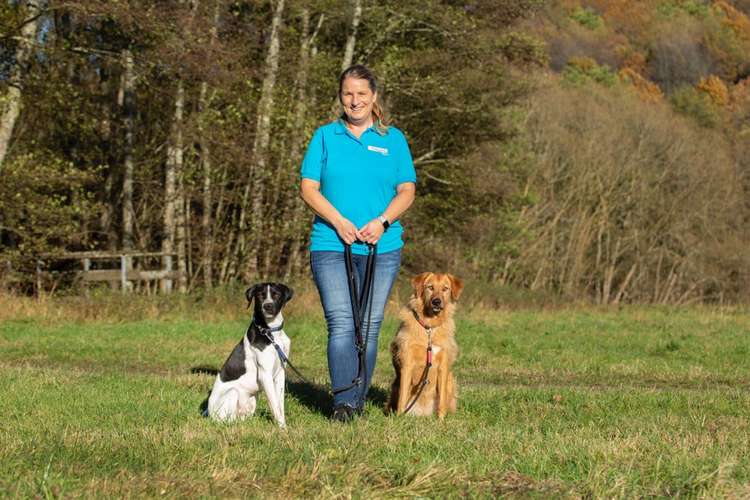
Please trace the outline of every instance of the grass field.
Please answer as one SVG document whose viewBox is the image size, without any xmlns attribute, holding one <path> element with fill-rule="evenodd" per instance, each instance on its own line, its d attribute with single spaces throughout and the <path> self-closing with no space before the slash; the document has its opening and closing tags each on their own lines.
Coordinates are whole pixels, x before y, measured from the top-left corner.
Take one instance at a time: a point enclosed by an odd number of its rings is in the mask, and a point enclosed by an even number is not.
<svg viewBox="0 0 750 500">
<path fill-rule="evenodd" d="M 392 371 L 386 350 L 397 326 L 391 307 L 381 335 L 381 354 L 366 417 L 348 426 L 329 422 L 324 324 L 313 295 L 307 293 L 292 302 L 285 327 L 292 340 L 292 361 L 320 387 L 307 387 L 290 374 L 286 401 L 288 430 L 282 432 L 273 423 L 263 397 L 255 417 L 238 424 L 218 424 L 201 417 L 198 409 L 213 381 L 210 375 L 190 373 L 198 365 L 219 365 L 242 334 L 246 321 L 240 301 L 222 303 L 196 298 L 181 299 L 180 307 L 162 309 L 144 299 L 78 299 L 43 303 L 0 297 L 0 370 L 3 390 L 0 432 L 0 496 L 297 497 L 551 497 L 750 497 L 750 373 L 748 369 L 750 318 L 748 310 L 633 308 L 494 311 L 478 307 L 459 310 L 458 337 L 461 353 L 456 369 L 460 387 L 459 412 L 443 420 L 388 417 L 381 412 Z"/>
</svg>

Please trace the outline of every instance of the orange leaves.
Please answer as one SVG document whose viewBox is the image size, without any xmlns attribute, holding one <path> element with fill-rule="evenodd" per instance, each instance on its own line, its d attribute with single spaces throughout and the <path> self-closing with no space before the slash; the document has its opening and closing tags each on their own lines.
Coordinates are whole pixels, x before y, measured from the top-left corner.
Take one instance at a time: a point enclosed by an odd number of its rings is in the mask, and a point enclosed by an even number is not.
<svg viewBox="0 0 750 500">
<path fill-rule="evenodd" d="M 713 8 L 721 14 L 723 18 L 722 23 L 733 30 L 737 36 L 745 40 L 750 41 L 750 19 L 743 13 L 739 11 L 727 2 L 723 0 L 714 1 Z"/>
<path fill-rule="evenodd" d="M 744 131 L 741 133 L 748 134 L 750 130 L 750 77 L 747 77 L 731 87 L 729 92 L 730 96 L 730 111 L 738 129 Z"/>
<path fill-rule="evenodd" d="M 702 78 L 696 88 L 698 90 L 707 94 L 716 105 L 721 106 L 726 106 L 729 102 L 729 92 L 727 87 L 723 80 L 717 76 L 713 75 L 708 75 L 710 76 Z"/>
<path fill-rule="evenodd" d="M 624 68 L 630 69 L 641 74 L 646 71 L 648 62 L 647 58 L 642 52 L 634 51 L 628 46 L 624 44 L 622 51 L 624 55 L 622 66 Z"/>
<path fill-rule="evenodd" d="M 628 67 L 626 67 L 619 71 L 619 76 L 621 80 L 631 83 L 641 99 L 646 102 L 658 102 L 663 99 L 663 94 L 660 88 L 654 83 L 645 78 L 637 71 Z"/>
</svg>

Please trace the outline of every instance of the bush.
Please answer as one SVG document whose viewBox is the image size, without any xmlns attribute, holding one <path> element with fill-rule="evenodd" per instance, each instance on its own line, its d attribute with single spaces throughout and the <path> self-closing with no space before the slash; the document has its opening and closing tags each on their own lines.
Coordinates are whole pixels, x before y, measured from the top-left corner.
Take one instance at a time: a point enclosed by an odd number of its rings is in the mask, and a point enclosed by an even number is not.
<svg viewBox="0 0 750 500">
<path fill-rule="evenodd" d="M 716 105 L 709 94 L 699 91 L 693 87 L 689 86 L 685 86 L 676 90 L 669 99 L 675 110 L 695 120 L 700 126 L 708 128 L 716 127 L 721 121 L 720 109 Z"/>
<path fill-rule="evenodd" d="M 694 17 L 703 18 L 707 17 L 710 13 L 710 8 L 707 3 L 699 0 L 682 0 L 678 1 L 669 1 L 658 4 L 657 10 L 662 16 L 670 18 L 673 17 L 678 16 L 684 13 Z"/>
<path fill-rule="evenodd" d="M 602 27 L 604 23 L 601 17 L 597 13 L 590 9 L 581 7 L 579 7 L 571 12 L 570 17 L 580 25 L 592 30 Z"/>
<path fill-rule="evenodd" d="M 547 63 L 548 57 L 543 41 L 526 33 L 512 31 L 500 37 L 498 44 L 498 48 L 509 62 L 521 65 L 543 65 Z"/>
<path fill-rule="evenodd" d="M 619 73 L 620 79 L 632 85 L 642 100 L 649 102 L 658 102 L 662 100 L 663 94 L 658 86 L 646 79 L 638 72 L 630 68 L 624 68 Z"/>
<path fill-rule="evenodd" d="M 582 85 L 592 81 L 607 86 L 613 86 L 617 81 L 617 77 L 614 71 L 608 65 L 599 65 L 593 59 L 586 57 L 573 57 L 563 70 L 563 77 L 566 82 L 573 85 Z"/>
<path fill-rule="evenodd" d="M 714 104 L 721 107 L 726 106 L 729 102 L 729 92 L 727 87 L 723 80 L 714 75 L 708 77 L 701 80 L 696 89 L 708 95 Z"/>
</svg>

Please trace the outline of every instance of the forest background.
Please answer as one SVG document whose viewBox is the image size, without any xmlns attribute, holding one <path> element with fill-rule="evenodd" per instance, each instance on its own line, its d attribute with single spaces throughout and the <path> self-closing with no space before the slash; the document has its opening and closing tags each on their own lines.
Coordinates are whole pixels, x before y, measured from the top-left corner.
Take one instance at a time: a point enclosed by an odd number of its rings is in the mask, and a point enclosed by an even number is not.
<svg viewBox="0 0 750 500">
<path fill-rule="evenodd" d="M 174 252 L 186 278 L 179 286 L 188 289 L 268 278 L 288 279 L 307 272 L 306 248 L 311 215 L 298 197 L 298 167 L 314 128 L 337 117 L 337 78 L 341 69 L 356 61 L 370 66 L 380 78 L 382 99 L 394 122 L 409 139 L 419 180 L 417 202 L 403 219 L 407 230 L 404 263 L 407 270 L 448 269 L 484 285 L 488 296 L 507 285 L 559 298 L 600 303 L 746 302 L 750 297 L 750 23 L 750 0 L 611 0 L 336 1 L 144 0 L 7 0 L 0 4 L 0 229 L 0 281 L 9 286 L 32 273 L 37 255 L 50 252 L 93 250 Z"/>
</svg>

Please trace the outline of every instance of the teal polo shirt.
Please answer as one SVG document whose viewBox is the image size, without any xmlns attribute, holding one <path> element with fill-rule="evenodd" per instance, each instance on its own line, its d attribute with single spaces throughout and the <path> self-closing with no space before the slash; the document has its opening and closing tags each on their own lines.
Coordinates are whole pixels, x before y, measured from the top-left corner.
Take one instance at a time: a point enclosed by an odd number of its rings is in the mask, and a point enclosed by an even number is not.
<svg viewBox="0 0 750 500">
<path fill-rule="evenodd" d="M 387 133 L 380 135 L 374 127 L 370 127 L 358 138 L 349 131 L 341 120 L 319 127 L 310 142 L 301 167 L 301 177 L 320 182 L 320 193 L 346 218 L 359 228 L 383 213 L 397 193 L 397 185 L 407 182 L 416 182 L 416 176 L 410 151 L 403 133 L 395 127 L 389 127 Z M 310 251 L 344 251 L 344 246 L 333 226 L 316 214 L 312 227 Z M 402 235 L 403 229 L 399 221 L 394 221 L 384 233 L 378 243 L 378 254 L 392 251 L 403 247 Z M 351 246 L 353 253 L 367 255 L 366 245 L 357 243 Z"/>
</svg>

